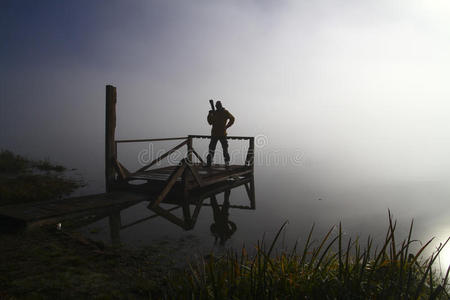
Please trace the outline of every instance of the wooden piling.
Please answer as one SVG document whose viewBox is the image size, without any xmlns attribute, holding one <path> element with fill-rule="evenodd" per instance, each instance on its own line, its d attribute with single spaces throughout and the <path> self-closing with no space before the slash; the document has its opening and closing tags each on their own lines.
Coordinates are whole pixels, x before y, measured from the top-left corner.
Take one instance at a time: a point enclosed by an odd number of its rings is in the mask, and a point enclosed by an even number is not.
<svg viewBox="0 0 450 300">
<path fill-rule="evenodd" d="M 250 166 L 253 168 L 254 164 L 254 157 L 255 149 L 254 137 L 250 137 L 249 140 L 249 146 L 246 159 L 245 165 Z"/>
<path fill-rule="evenodd" d="M 105 133 L 105 177 L 106 191 L 110 192 L 113 184 L 115 180 L 115 176 L 114 163 L 116 161 L 117 157 L 115 142 L 116 115 L 116 110 L 117 96 L 116 87 L 107 84 L 106 89 L 106 96 Z"/>
<path fill-rule="evenodd" d="M 192 137 L 188 136 L 187 143 L 187 160 L 190 165 L 193 161 L 192 162 L 193 154 L 193 141 Z"/>
</svg>

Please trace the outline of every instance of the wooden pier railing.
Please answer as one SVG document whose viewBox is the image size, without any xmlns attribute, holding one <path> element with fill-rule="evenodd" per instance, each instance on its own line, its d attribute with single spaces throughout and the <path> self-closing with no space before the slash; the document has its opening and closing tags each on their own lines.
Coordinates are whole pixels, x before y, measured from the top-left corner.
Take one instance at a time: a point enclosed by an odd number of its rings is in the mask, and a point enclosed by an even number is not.
<svg viewBox="0 0 450 300">
<path fill-rule="evenodd" d="M 121 181 L 128 181 L 136 179 L 142 179 L 152 181 L 161 180 L 166 181 L 166 186 L 161 193 L 162 199 L 167 194 L 179 178 L 184 174 L 185 170 L 189 171 L 193 180 L 183 177 L 183 182 L 188 190 L 196 186 L 201 187 L 222 181 L 228 178 L 238 176 L 249 173 L 253 170 L 254 154 L 254 138 L 242 136 L 230 136 L 226 139 L 235 140 L 248 140 L 249 142 L 245 162 L 243 165 L 232 165 L 226 168 L 223 166 L 213 166 L 209 168 L 206 167 L 203 159 L 194 148 L 194 139 L 206 139 L 211 137 L 206 135 L 190 135 L 185 137 L 150 139 L 116 140 L 114 148 L 115 152 L 112 159 L 113 166 L 116 172 L 114 179 L 111 185 Z M 129 171 L 117 158 L 117 144 L 122 143 L 132 143 L 169 141 L 172 140 L 181 140 L 181 142 L 169 150 L 155 158 L 149 163 L 133 172 Z M 185 158 L 180 160 L 177 165 L 173 166 L 152 169 L 155 165 L 176 151 L 181 149 L 187 147 L 187 154 Z M 197 158 L 199 163 L 193 162 L 193 155 Z"/>
<path fill-rule="evenodd" d="M 180 149 L 184 146 L 188 147 L 187 148 L 187 157 L 188 162 L 193 162 L 193 154 L 201 163 L 205 163 L 203 159 L 193 147 L 193 139 L 210 139 L 212 136 L 204 135 L 190 135 L 186 137 L 162 138 L 136 139 L 120 140 L 115 141 L 114 151 L 114 155 L 113 160 L 116 160 L 115 164 L 117 164 L 116 168 L 120 165 L 117 160 L 117 144 L 122 143 L 154 142 L 165 141 L 178 140 L 182 140 L 182 142 L 158 157 L 156 158 L 147 165 L 144 166 L 137 170 L 136 173 L 144 171 L 150 168 L 174 152 Z M 253 166 L 254 158 L 254 137 L 240 136 L 227 136 L 227 139 L 232 140 L 248 140 L 249 142 L 245 163 L 246 166 Z"/>
</svg>

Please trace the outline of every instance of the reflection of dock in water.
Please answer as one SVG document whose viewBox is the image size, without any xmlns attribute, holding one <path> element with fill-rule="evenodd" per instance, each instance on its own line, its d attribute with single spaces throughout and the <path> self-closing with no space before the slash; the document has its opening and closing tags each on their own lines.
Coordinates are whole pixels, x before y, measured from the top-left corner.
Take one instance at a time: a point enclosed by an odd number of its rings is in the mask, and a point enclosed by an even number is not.
<svg viewBox="0 0 450 300">
<path fill-rule="evenodd" d="M 159 205 L 154 207 L 150 205 L 148 208 L 155 213 L 123 225 L 121 219 L 121 209 L 109 214 L 109 224 L 112 243 L 116 244 L 120 242 L 120 231 L 156 218 L 161 217 L 185 230 L 192 230 L 195 226 L 201 209 L 209 208 L 213 209 L 214 221 L 210 228 L 212 232 L 222 244 L 235 232 L 238 226 L 228 219 L 230 209 L 240 209 L 253 210 L 256 208 L 255 201 L 255 189 L 253 177 L 237 180 L 232 180 L 209 186 L 207 189 L 200 189 L 195 192 L 190 194 L 188 198 L 179 197 L 174 193 L 164 199 Z M 239 188 L 244 188 L 248 199 L 247 205 L 240 204 L 240 205 L 233 204 L 232 197 L 232 191 Z M 217 198 L 222 192 L 224 195 L 224 200 L 220 205 Z M 176 211 L 181 211 L 181 214 L 176 214 Z"/>
<path fill-rule="evenodd" d="M 248 198 L 248 205 L 235 205 L 231 203 L 229 204 L 229 208 L 255 210 L 255 195 L 254 182 L 253 178 L 245 178 L 245 180 L 233 180 L 229 182 L 216 184 L 206 189 L 202 189 L 192 194 L 186 199 L 178 197 L 176 194 L 166 198 L 162 203 L 165 207 L 170 206 L 169 208 L 163 208 L 159 205 L 155 207 L 150 205 L 149 209 L 156 213 L 156 214 L 138 220 L 126 225 L 121 226 L 122 229 L 138 224 L 158 216 L 162 217 L 186 230 L 194 228 L 198 216 L 201 208 L 204 206 L 212 206 L 218 194 L 225 193 L 224 201 L 229 201 L 231 190 L 240 187 L 244 187 Z M 183 211 L 182 218 L 176 216 L 173 211 L 180 209 Z M 211 200 L 209 202 L 205 201 L 207 199 Z M 193 211 L 190 210 L 193 205 Z"/>
</svg>

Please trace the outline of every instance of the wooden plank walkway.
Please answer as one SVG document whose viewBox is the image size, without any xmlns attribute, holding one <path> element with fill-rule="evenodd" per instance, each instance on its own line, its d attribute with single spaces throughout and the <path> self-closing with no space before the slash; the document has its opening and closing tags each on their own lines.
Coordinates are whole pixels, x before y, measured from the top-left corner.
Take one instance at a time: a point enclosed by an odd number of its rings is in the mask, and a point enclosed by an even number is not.
<svg viewBox="0 0 450 300">
<path fill-rule="evenodd" d="M 148 181 L 147 184 L 137 186 L 127 185 L 123 188 L 118 187 L 111 192 L 64 199 L 4 206 L 0 206 L 0 225 L 26 226 L 28 228 L 48 223 L 55 223 L 66 220 L 93 214 L 104 214 L 109 211 L 120 210 L 143 201 L 155 201 L 171 175 L 178 166 L 172 166 L 141 172 L 129 177 L 128 180 L 141 179 Z M 195 165 L 199 178 L 204 184 L 201 188 L 192 174 L 187 172 L 184 179 L 180 176 L 163 203 L 175 203 L 183 201 L 185 184 L 192 190 L 189 197 L 184 200 L 193 205 L 200 198 L 205 198 L 227 189 L 248 183 L 252 180 L 252 169 L 246 166 L 238 165 L 233 165 L 226 168 L 222 165 L 215 165 L 209 168 L 198 164 Z M 250 207 L 240 207 L 241 208 L 253 209 Z"/>
<path fill-rule="evenodd" d="M 66 219 L 85 215 L 104 210 L 122 209 L 149 199 L 147 194 L 125 191 L 113 191 L 115 192 L 83 196 L 79 197 L 57 200 L 33 203 L 26 203 L 14 205 L 0 206 L 0 218 L 4 223 L 8 223 L 30 227 L 50 222 L 59 222 Z"/>
</svg>

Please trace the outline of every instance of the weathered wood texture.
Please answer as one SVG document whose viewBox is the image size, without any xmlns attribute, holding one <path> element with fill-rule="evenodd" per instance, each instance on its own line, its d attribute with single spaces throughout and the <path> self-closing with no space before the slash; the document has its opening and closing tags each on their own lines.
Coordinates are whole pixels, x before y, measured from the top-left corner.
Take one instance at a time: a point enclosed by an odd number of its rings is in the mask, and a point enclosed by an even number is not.
<svg viewBox="0 0 450 300">
<path fill-rule="evenodd" d="M 249 147 L 247 153 L 246 161 L 245 164 L 253 167 L 254 163 L 254 154 L 255 150 L 254 137 L 251 137 L 249 140 Z"/>
<path fill-rule="evenodd" d="M 126 143 L 143 142 L 149 142 L 162 141 L 179 140 L 183 140 L 187 138 L 188 137 L 176 137 L 174 138 L 158 138 L 140 139 L 136 139 L 120 140 L 116 140 L 116 143 Z"/>
<path fill-rule="evenodd" d="M 111 85 L 106 85 L 106 103 L 105 126 L 105 178 L 106 190 L 108 193 L 111 189 L 111 187 L 115 180 L 115 172 L 114 167 L 115 161 L 117 157 L 115 139 L 116 117 L 116 109 L 117 95 L 116 88 Z"/>
<path fill-rule="evenodd" d="M 181 164 L 183 165 L 178 166 L 172 173 L 167 181 L 167 184 L 158 196 L 156 200 L 152 205 L 153 207 L 159 205 L 159 204 L 171 190 L 175 183 L 178 179 L 183 173 L 186 167 L 186 164 Z"/>
<path fill-rule="evenodd" d="M 210 185 L 221 181 L 225 181 L 231 178 L 250 175 L 253 171 L 250 166 L 236 165 L 231 165 L 227 167 L 223 165 L 214 165 L 210 167 L 207 167 L 202 164 L 196 163 L 192 164 L 189 164 L 189 168 L 194 170 L 194 172 L 187 172 L 186 175 L 185 182 L 189 189 L 195 188 L 197 187 Z M 130 175 L 126 180 L 147 180 L 151 182 L 156 181 L 168 181 L 170 176 L 178 166 L 170 166 L 166 167 L 139 172 Z M 175 181 L 180 182 L 182 181 L 181 174 Z"/>
<path fill-rule="evenodd" d="M 149 199 L 148 195 L 141 193 L 136 193 L 124 191 L 113 191 L 115 192 L 84 196 L 80 197 L 34 203 L 27 203 L 16 205 L 0 206 L 0 218 L 8 218 L 28 226 L 38 225 L 47 222 L 58 222 L 69 218 L 76 217 L 107 209 L 120 209 Z"/>
<path fill-rule="evenodd" d="M 188 136 L 187 143 L 187 158 L 188 162 L 192 163 L 193 153 L 193 139 L 189 137 Z"/>
</svg>

